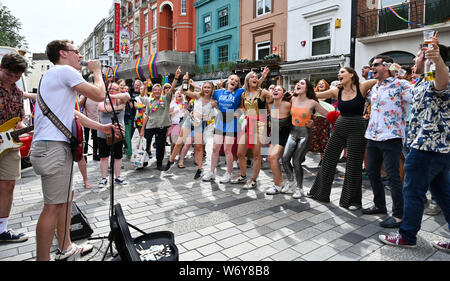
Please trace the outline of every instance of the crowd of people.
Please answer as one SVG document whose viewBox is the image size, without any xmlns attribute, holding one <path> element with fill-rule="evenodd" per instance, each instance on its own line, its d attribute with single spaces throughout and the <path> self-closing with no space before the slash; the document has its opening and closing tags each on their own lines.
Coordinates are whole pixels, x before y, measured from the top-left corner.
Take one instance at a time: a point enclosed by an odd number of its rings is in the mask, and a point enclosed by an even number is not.
<svg viewBox="0 0 450 281">
<path fill-rule="evenodd" d="M 90 82 L 85 81 L 79 73 L 81 57 L 70 41 L 54 41 L 47 46 L 47 56 L 56 65 L 42 79 L 39 93 L 51 108 L 67 127 L 71 127 L 74 113 L 83 125 L 86 140 L 93 139 L 93 160 L 100 160 L 101 179 L 98 188 L 107 186 L 108 159 L 112 150 L 114 158 L 115 183 L 123 185 L 128 183 L 120 176 L 123 154 L 130 157 L 135 149 L 131 141 L 136 130 L 140 139 L 146 139 L 146 152 L 150 158 L 154 148 L 157 170 L 170 171 L 178 158 L 177 168 L 185 168 L 184 158 L 192 145 L 194 149 L 194 161 L 197 168 L 193 178 L 208 181 L 215 180 L 216 170 L 221 152 L 225 155 L 226 173 L 220 178 L 220 183 L 243 184 L 244 190 L 258 187 L 258 177 L 262 164 L 262 149 L 267 147 L 267 157 L 273 176 L 273 185 L 264 188 L 267 195 L 290 194 L 295 200 L 304 197 L 323 202 L 329 202 L 338 163 L 344 150 L 346 154 L 345 174 L 339 203 L 341 207 L 368 215 L 387 214 L 384 185 L 381 172 L 385 172 L 392 199 L 392 214 L 380 222 L 382 228 L 400 228 L 398 233 L 378 236 L 386 244 L 405 247 L 414 247 L 427 201 L 426 191 L 431 191 L 433 200 L 441 209 L 446 221 L 450 223 L 449 98 L 450 93 L 449 70 L 445 63 L 448 54 L 445 46 L 438 44 L 436 36 L 433 48 L 420 48 L 415 58 L 412 72 L 404 77 L 398 70 L 398 66 L 390 56 L 375 56 L 361 71 L 365 81 L 361 81 L 356 71 L 350 67 L 342 67 L 337 75 L 338 82 L 329 84 L 325 79 L 319 80 L 315 86 L 307 79 L 300 79 L 289 92 L 280 85 L 262 86 L 270 71 L 267 67 L 260 73 L 249 72 L 243 81 L 235 74 L 218 83 L 205 82 L 199 88 L 179 66 L 171 84 L 153 84 L 149 81 L 136 80 L 127 86 L 125 80 L 111 81 L 105 85 L 101 76 L 101 65 L 97 62 L 89 60 L 87 68 L 93 72 Z M 88 244 L 78 246 L 70 241 L 67 222 L 73 197 L 71 149 L 66 137 L 37 105 L 31 159 L 34 169 L 41 178 L 44 197 L 44 207 L 37 225 L 37 260 L 48 260 L 52 237 L 56 230 L 59 244 L 56 259 L 69 259 L 75 255 L 82 255 L 93 248 Z M 7 169 L 4 163 L 17 162 L 16 152 L 0 155 L 0 240 L 5 241 L 24 241 L 28 237 L 5 229 L 11 205 L 14 181 L 20 177 L 20 171 Z M 11 86 L 12 80 L 24 71 L 20 58 L 4 56 L 0 69 L 1 92 L 21 97 L 20 91 Z M 320 154 L 319 169 L 311 188 L 306 191 L 303 183 L 304 171 L 302 165 L 308 151 Z M 364 209 L 362 205 L 363 163 L 373 192 L 373 206 Z M 211 158 L 210 166 L 203 172 L 207 129 L 213 130 Z M 24 115 L 20 107 L 10 111 L 10 115 L 0 114 L 0 125 L 12 117 Z M 424 66 L 428 60 L 435 64 L 434 80 L 424 75 Z M 94 188 L 86 177 L 85 158 L 78 163 L 83 176 L 85 188 Z M 450 251 L 450 239 L 431 243 L 439 250 Z M 81 112 L 72 113 L 77 97 L 81 102 Z M 238 164 L 240 174 L 233 178 L 232 171 L 235 160 Z M 170 143 L 170 156 L 164 166 L 167 139 Z M 247 178 L 247 163 L 252 160 L 251 178 Z M 10 60 L 21 68 L 9 68 L 4 59 Z M 114 114 L 120 125 L 110 124 Z M 141 169 L 147 171 L 148 161 Z M 7 95 L 0 95 L 8 103 Z M 4 90 L 7 84 L 12 90 Z M 404 178 L 399 171 L 404 169 Z"/>
</svg>

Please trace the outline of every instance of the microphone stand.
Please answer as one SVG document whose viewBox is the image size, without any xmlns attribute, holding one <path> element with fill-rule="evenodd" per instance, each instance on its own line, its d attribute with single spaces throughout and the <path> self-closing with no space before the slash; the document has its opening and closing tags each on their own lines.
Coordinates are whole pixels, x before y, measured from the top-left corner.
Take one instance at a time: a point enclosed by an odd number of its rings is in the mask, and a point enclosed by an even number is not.
<svg viewBox="0 0 450 281">
<path fill-rule="evenodd" d="M 105 239 L 108 238 L 109 242 L 107 249 L 102 257 L 102 261 L 104 261 L 109 249 L 112 257 L 116 257 L 113 254 L 112 243 L 117 233 L 119 227 L 115 219 L 114 200 L 114 171 L 115 173 L 114 164 L 115 161 L 114 156 L 114 144 L 115 136 L 114 129 L 112 129 L 112 140 L 110 148 L 110 228 L 110 232 L 107 237 L 100 237 L 90 238 L 89 240 Z M 113 103 L 109 92 L 109 88 L 106 80 L 104 76 L 103 78 L 105 84 L 106 92 L 106 97 L 111 105 L 113 116 L 111 117 L 112 125 L 116 124 L 119 128 L 120 134 L 122 139 L 125 140 Z M 124 143 L 125 149 L 127 148 L 126 140 Z M 112 69 L 110 66 L 104 66 L 107 67 Z"/>
</svg>

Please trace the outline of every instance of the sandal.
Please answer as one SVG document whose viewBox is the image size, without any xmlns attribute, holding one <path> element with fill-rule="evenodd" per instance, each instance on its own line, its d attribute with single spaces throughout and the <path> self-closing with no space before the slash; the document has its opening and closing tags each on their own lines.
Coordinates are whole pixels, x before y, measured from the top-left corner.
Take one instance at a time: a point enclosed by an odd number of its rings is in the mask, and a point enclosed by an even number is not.
<svg viewBox="0 0 450 281">
<path fill-rule="evenodd" d="M 85 189 L 92 189 L 93 188 L 92 183 L 91 185 L 88 181 L 87 183 L 84 183 L 83 186 Z"/>
<path fill-rule="evenodd" d="M 183 169 L 185 168 L 184 164 L 182 164 L 178 163 L 178 166 L 177 164 L 178 168 Z"/>
</svg>

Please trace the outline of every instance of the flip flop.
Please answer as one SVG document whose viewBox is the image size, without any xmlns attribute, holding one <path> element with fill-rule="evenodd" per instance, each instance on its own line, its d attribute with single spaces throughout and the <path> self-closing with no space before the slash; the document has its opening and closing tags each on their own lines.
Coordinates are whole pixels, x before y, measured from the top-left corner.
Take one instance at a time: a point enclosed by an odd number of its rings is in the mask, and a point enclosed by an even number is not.
<svg viewBox="0 0 450 281">
<path fill-rule="evenodd" d="M 179 167 L 177 168 L 184 169 L 185 168 L 184 164 L 180 165 L 181 164 L 176 165 Z"/>
</svg>

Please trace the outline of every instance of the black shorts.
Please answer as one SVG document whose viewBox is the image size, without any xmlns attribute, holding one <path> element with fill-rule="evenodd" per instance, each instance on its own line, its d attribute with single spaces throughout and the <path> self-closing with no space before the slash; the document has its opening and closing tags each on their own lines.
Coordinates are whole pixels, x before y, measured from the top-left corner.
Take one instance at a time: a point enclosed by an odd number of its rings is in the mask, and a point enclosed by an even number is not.
<svg viewBox="0 0 450 281">
<path fill-rule="evenodd" d="M 111 146 L 108 146 L 106 143 L 106 139 L 102 138 L 98 138 L 99 154 L 100 158 L 105 158 L 110 156 L 110 152 Z M 113 145 L 114 159 L 122 159 L 123 155 L 123 140 Z"/>
<path fill-rule="evenodd" d="M 273 145 L 277 145 L 277 144 L 284 147 L 286 144 L 289 137 L 290 132 L 292 127 L 291 125 L 288 126 L 280 127 L 277 134 L 272 131 L 270 138 L 272 146 Z"/>
</svg>

